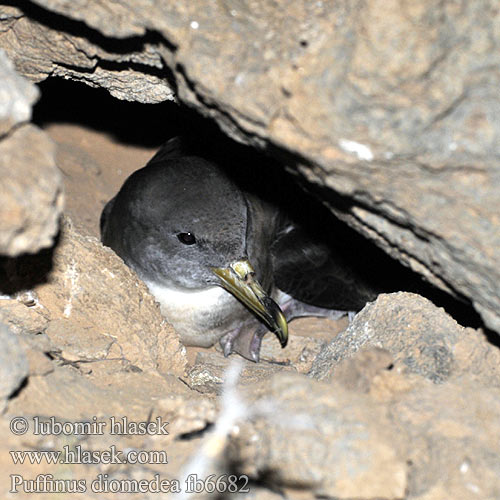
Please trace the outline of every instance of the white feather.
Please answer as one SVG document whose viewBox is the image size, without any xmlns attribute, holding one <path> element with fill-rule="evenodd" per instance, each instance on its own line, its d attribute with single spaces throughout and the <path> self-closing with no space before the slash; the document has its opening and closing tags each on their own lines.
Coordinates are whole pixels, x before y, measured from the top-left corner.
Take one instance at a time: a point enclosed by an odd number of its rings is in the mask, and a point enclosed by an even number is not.
<svg viewBox="0 0 500 500">
<path fill-rule="evenodd" d="M 207 347 L 212 345 L 225 333 L 237 325 L 237 321 L 233 321 L 233 312 L 239 309 L 239 303 L 231 294 L 222 288 L 217 286 L 210 287 L 203 290 L 191 290 L 169 287 L 152 282 L 144 281 L 160 305 L 162 313 L 174 327 L 181 337 L 181 339 L 185 345 L 194 345 Z"/>
</svg>

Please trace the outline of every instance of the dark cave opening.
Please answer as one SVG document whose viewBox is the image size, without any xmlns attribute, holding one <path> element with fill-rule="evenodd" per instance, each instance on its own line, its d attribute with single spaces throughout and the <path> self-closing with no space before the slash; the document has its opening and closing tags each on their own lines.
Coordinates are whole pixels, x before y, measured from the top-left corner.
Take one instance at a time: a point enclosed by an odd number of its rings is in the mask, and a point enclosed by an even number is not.
<svg viewBox="0 0 500 500">
<path fill-rule="evenodd" d="M 52 78 L 40 83 L 41 97 L 33 111 L 33 122 L 42 128 L 54 123 L 64 123 L 77 124 L 110 135 L 120 142 L 150 148 L 157 148 L 171 137 L 183 136 L 193 153 L 216 162 L 238 183 L 243 187 L 282 207 L 292 219 L 300 222 L 314 237 L 335 249 L 343 265 L 352 267 L 377 285 L 382 292 L 407 291 L 418 293 L 428 298 L 436 305 L 442 307 L 462 325 L 475 328 L 484 327 L 479 316 L 467 300 L 456 298 L 432 286 L 411 270 L 390 257 L 374 244 L 340 221 L 317 199 L 309 193 L 310 186 L 300 186 L 300 178 L 285 171 L 273 151 L 272 155 L 257 151 L 251 147 L 240 144 L 224 135 L 215 123 L 184 106 L 169 101 L 159 104 L 144 104 L 117 100 L 102 89 L 94 89 L 84 84 Z M 333 193 L 329 202 L 337 203 L 341 206 L 347 202 Z M 498 344 L 497 335 L 489 335 L 489 341 Z"/>
</svg>

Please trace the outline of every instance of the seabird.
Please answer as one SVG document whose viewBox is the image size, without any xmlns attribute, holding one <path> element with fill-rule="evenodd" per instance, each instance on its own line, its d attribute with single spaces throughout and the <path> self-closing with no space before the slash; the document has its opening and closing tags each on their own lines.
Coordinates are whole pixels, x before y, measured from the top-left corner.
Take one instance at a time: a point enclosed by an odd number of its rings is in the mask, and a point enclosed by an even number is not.
<svg viewBox="0 0 500 500">
<path fill-rule="evenodd" d="M 175 138 L 165 143 L 145 167 L 133 173 L 126 181 L 116 196 L 106 204 L 101 217 L 101 236 L 103 244 L 112 248 L 142 279 L 161 306 L 162 313 L 174 327 L 185 345 L 208 347 L 219 341 L 226 356 L 234 352 L 257 363 L 262 338 L 269 331 L 274 333 L 284 348 L 288 341 L 288 321 L 299 316 L 325 316 L 335 319 L 358 310 L 369 300 L 374 298 L 374 291 L 357 283 L 351 270 L 334 261 L 329 247 L 310 238 L 305 229 L 291 220 L 281 209 L 242 189 L 215 163 L 185 151 L 180 140 Z"/>
</svg>

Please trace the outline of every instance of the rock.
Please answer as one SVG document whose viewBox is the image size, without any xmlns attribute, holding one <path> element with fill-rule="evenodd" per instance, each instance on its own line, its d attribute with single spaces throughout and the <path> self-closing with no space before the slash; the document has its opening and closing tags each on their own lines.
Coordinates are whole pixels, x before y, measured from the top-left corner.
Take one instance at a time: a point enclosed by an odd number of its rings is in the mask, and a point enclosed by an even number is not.
<svg viewBox="0 0 500 500">
<path fill-rule="evenodd" d="M 391 367 L 393 363 L 393 359 L 391 354 L 387 350 L 375 347 L 376 348 L 361 349 L 351 358 L 344 358 L 338 365 L 335 370 L 335 380 L 341 384 L 347 389 L 367 393 L 371 388 L 373 378 L 381 372 Z"/>
<path fill-rule="evenodd" d="M 9 6 L 0 6 L 0 45 L 4 48 L 16 65 L 17 70 L 34 81 L 41 81 L 49 76 L 58 76 L 84 82 L 91 86 L 105 88 L 114 96 L 120 99 L 150 103 L 155 103 L 174 99 L 174 94 L 168 81 L 158 75 L 158 69 L 163 67 L 160 54 L 154 45 L 139 39 L 118 43 L 100 36 L 82 24 L 74 23 L 66 23 L 67 32 L 60 29 L 61 18 L 30 5 L 26 17 L 20 9 Z"/>
<path fill-rule="evenodd" d="M 0 301 L 0 322 L 8 325 L 12 332 L 19 334 L 31 334 L 35 335 L 41 332 L 44 332 L 49 322 L 48 312 L 39 307 L 34 306 L 30 307 L 25 305 L 17 300 L 11 299 L 4 299 Z"/>
<path fill-rule="evenodd" d="M 62 209 L 61 176 L 55 164 L 53 145 L 44 133 L 30 125 L 21 125 L 31 119 L 31 106 L 38 97 L 38 89 L 15 72 L 12 64 L 7 58 L 4 50 L 0 49 L 0 176 L 2 180 L 0 187 L 0 197 L 2 201 L 0 212 L 0 254 L 12 256 L 27 252 L 33 253 L 51 245 L 58 228 L 58 219 Z"/>
<path fill-rule="evenodd" d="M 43 376 L 53 372 L 55 368 L 54 363 L 51 361 L 52 351 L 44 351 L 40 346 L 35 343 L 30 343 L 24 337 L 19 341 L 24 348 L 29 367 L 29 377 L 36 376 Z"/>
<path fill-rule="evenodd" d="M 247 407 L 245 417 L 232 429 L 228 454 L 237 471 L 272 489 L 280 488 L 311 492 L 315 495 L 339 498 L 405 498 L 412 500 L 459 498 L 496 498 L 500 487 L 499 430 L 496 424 L 500 415 L 499 388 L 484 387 L 478 378 L 468 374 L 437 384 L 419 375 L 393 370 L 384 370 L 373 376 L 369 390 L 359 385 L 348 390 L 343 380 L 332 379 L 329 385 L 308 380 L 298 375 L 281 373 L 242 390 L 241 400 Z M 360 358 L 358 366 L 374 366 L 378 363 L 366 363 L 367 359 L 384 358 L 382 352 L 372 351 L 369 355 L 361 350 L 355 356 Z M 382 385 L 392 393 L 380 398 Z"/>
<path fill-rule="evenodd" d="M 83 362 L 115 359 L 141 370 L 182 375 L 186 364 L 185 349 L 180 343 L 177 335 L 161 315 L 158 305 L 149 294 L 145 286 L 129 268 L 109 249 L 104 247 L 94 237 L 85 237 L 77 233 L 69 220 L 65 219 L 59 241 L 52 256 L 33 257 L 30 266 L 37 269 L 46 268 L 48 258 L 52 267 L 44 281 L 35 287 L 40 305 L 49 312 L 51 321 L 46 330 L 53 346 L 66 361 L 79 361 Z M 29 274 L 29 270 L 20 269 L 21 275 Z"/>
<path fill-rule="evenodd" d="M 33 376 L 17 397 L 9 401 L 9 419 L 0 419 L 0 426 L 5 437 L 0 444 L 0 460 L 2 468 L 6 473 L 0 477 L 0 490 L 5 491 L 11 490 L 9 474 L 19 474 L 26 478 L 34 479 L 40 474 L 51 474 L 55 479 L 80 478 L 86 482 L 87 494 L 77 497 L 88 498 L 92 482 L 101 474 L 108 474 L 108 479 L 143 479 L 152 480 L 157 473 L 164 479 L 180 478 L 182 464 L 197 451 L 198 440 L 177 439 L 180 426 L 175 427 L 176 422 L 183 422 L 184 429 L 189 428 L 186 409 L 190 408 L 191 424 L 211 417 L 209 405 L 193 401 L 200 396 L 191 391 L 175 377 L 158 375 L 152 372 L 135 372 L 122 369 L 103 376 L 99 374 L 87 375 L 72 365 L 56 366 L 53 372 L 44 376 Z M 65 456 L 65 446 L 75 453 L 89 454 L 109 453 L 113 446 L 120 458 L 131 452 L 142 452 L 143 465 L 108 463 L 105 458 L 88 463 L 83 459 L 64 465 L 64 474 L 51 463 L 31 464 L 26 460 L 24 464 L 14 464 L 8 450 L 44 450 L 60 452 Z M 52 417 L 58 422 L 65 424 L 104 422 L 100 434 L 51 433 L 42 435 L 33 435 L 34 417 L 45 423 Z M 111 418 L 120 423 L 124 417 L 131 424 L 142 422 L 166 423 L 167 435 L 154 430 L 141 436 L 128 429 L 125 433 L 112 433 Z M 14 436 L 7 426 L 14 415 L 26 416 L 30 427 L 28 432 L 21 436 Z M 99 493 L 103 499 L 112 500 L 116 498 L 116 492 Z M 159 463 L 159 453 L 165 454 L 169 464 Z M 26 498 L 21 487 L 20 498 Z M 146 453 L 152 453 L 152 458 L 148 460 Z M 162 400 L 161 409 L 157 403 Z"/>
<path fill-rule="evenodd" d="M 187 374 L 183 379 L 189 387 L 201 393 L 212 394 L 220 394 L 223 387 L 226 373 L 231 362 L 231 358 L 226 358 L 220 353 L 207 352 L 198 352 L 194 365 L 189 369 Z M 256 363 L 242 359 L 243 369 L 238 384 L 242 386 L 249 385 L 253 385 L 260 381 L 268 379 L 272 375 L 280 371 L 295 371 L 295 367 L 280 364 L 280 363 Z"/>
<path fill-rule="evenodd" d="M 441 309 L 436 307 L 428 300 L 415 294 L 400 292 L 400 293 L 380 295 L 376 301 L 367 305 L 354 319 L 350 326 L 322 350 L 313 364 L 310 375 L 320 380 L 336 377 L 336 370 L 342 360 L 348 359 L 361 348 L 381 348 L 389 352 L 392 356 L 395 366 L 400 366 L 405 372 L 418 374 L 436 383 L 440 383 L 468 372 L 475 372 L 482 380 L 483 384 L 498 386 L 500 382 L 500 371 L 496 363 L 500 362 L 500 354 L 498 349 L 489 344 L 479 333 L 462 327 Z M 484 364 L 490 356 L 492 361 Z"/>
<path fill-rule="evenodd" d="M 0 212 L 0 253 L 11 256 L 27 252 L 33 253 L 52 244 L 58 229 L 58 220 L 62 210 L 63 198 L 60 187 L 61 176 L 54 162 L 54 153 L 52 144 L 44 133 L 31 125 L 26 125 L 16 129 L 8 138 L 0 141 L 0 175 L 2 179 L 0 194 L 2 205 Z"/>
<path fill-rule="evenodd" d="M 17 124 L 27 122 L 31 119 L 31 107 L 37 99 L 39 95 L 38 89 L 27 80 L 15 72 L 12 62 L 8 59 L 4 50 L 0 48 L 0 137 L 7 133 Z"/>
<path fill-rule="evenodd" d="M 159 401 L 159 407 L 170 422 L 169 432 L 175 436 L 193 434 L 204 430 L 215 421 L 217 414 L 215 401 L 197 395 L 194 391 L 188 398 L 186 395 L 175 395 L 171 394 Z"/>
<path fill-rule="evenodd" d="M 12 64 L 7 58 L 4 50 L 0 49 L 0 176 L 2 180 L 0 187 L 0 197 L 2 201 L 0 212 L 0 254 L 12 256 L 27 252 L 33 253 L 51 245 L 58 228 L 58 219 L 62 209 L 61 176 L 55 164 L 53 145 L 44 133 L 30 125 L 22 125 L 31 119 L 31 107 L 39 95 L 37 88 L 15 72 Z"/>
<path fill-rule="evenodd" d="M 248 421 L 242 422 L 232 431 L 229 456 L 240 472 L 266 484 L 312 490 L 315 495 L 330 498 L 389 499 L 404 498 L 407 479 L 407 466 L 404 459 L 405 444 L 402 435 L 394 435 L 392 427 L 382 407 L 374 403 L 366 396 L 349 392 L 338 385 L 333 388 L 300 375 L 282 373 L 257 384 L 249 392 L 244 399 L 248 406 Z"/>
<path fill-rule="evenodd" d="M 153 103 L 171 98 L 170 81 L 175 81 L 177 99 L 214 118 L 229 135 L 245 143 L 270 147 L 296 174 L 319 186 L 318 195 L 343 220 L 374 241 L 386 251 L 446 291 L 469 299 L 489 328 L 500 332 L 500 295 L 497 284 L 500 277 L 499 204 L 500 171 L 498 162 L 499 126 L 498 76 L 494 70 L 499 61 L 496 3 L 492 0 L 470 2 L 461 10 L 448 3 L 438 6 L 426 0 L 412 3 L 411 9 L 402 0 L 375 1 L 353 10 L 343 4 L 299 2 L 272 4 L 261 2 L 253 9 L 239 4 L 228 10 L 225 5 L 191 2 L 166 6 L 160 1 L 128 0 L 108 6 L 97 1 L 83 10 L 68 0 L 39 0 L 22 8 L 2 7 L 0 42 L 21 72 L 38 81 L 52 74 L 105 87 L 120 98 Z"/>
<path fill-rule="evenodd" d="M 323 339 L 319 337 L 330 327 L 329 336 L 330 339 L 334 337 L 336 325 L 334 321 L 328 320 L 321 321 L 319 318 L 309 318 L 311 322 L 306 325 L 302 326 L 303 335 L 296 335 L 294 321 L 289 326 L 290 340 L 286 347 L 282 348 L 274 335 L 268 334 L 263 338 L 260 356 L 261 363 L 267 363 L 280 364 L 286 366 L 291 366 L 299 372 L 306 373 L 310 370 L 313 362 L 323 346 L 327 342 Z M 321 326 L 326 323 L 322 330 L 318 331 L 314 326 L 318 324 Z"/>
<path fill-rule="evenodd" d="M 74 362 L 76 361 L 83 362 L 106 360 L 110 355 L 110 351 L 117 340 L 111 336 L 104 334 L 98 331 L 80 325 L 69 319 L 54 319 L 48 326 L 46 333 L 53 346 L 57 348 L 57 356 L 66 361 Z"/>
<path fill-rule="evenodd" d="M 430 499 L 443 500 L 451 498 L 497 498 L 500 491 L 500 439 L 498 423 L 500 416 L 500 390 L 482 387 L 472 378 L 465 376 L 459 380 L 442 384 L 420 383 L 410 391 L 399 396 L 389 410 L 394 424 L 394 433 L 404 432 L 407 437 L 409 445 L 408 461 L 410 464 L 407 499 Z"/>
<path fill-rule="evenodd" d="M 0 412 L 3 412 L 6 404 L 6 399 L 17 389 L 28 374 L 28 363 L 24 351 L 20 345 L 16 335 L 9 330 L 5 325 L 0 324 L 0 343 L 2 347 L 0 351 Z"/>
<path fill-rule="evenodd" d="M 50 315 L 47 310 L 43 309 L 36 298 L 36 302 L 27 302 L 31 305 L 26 305 L 22 301 L 23 293 L 16 299 L 4 299 L 0 300 L 0 323 L 7 325 L 12 332 L 16 334 L 19 343 L 25 354 L 29 367 L 29 376 L 36 375 L 44 375 L 54 371 L 54 366 L 50 359 L 51 353 L 57 350 L 45 333 L 50 321 Z M 23 294 L 30 298 L 33 294 Z"/>
</svg>

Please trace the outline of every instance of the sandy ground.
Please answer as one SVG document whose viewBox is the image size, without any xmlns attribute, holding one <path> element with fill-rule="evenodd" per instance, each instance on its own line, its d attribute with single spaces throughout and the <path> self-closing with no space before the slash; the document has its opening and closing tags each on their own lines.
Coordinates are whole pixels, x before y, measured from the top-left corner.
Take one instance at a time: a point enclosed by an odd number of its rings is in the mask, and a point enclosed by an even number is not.
<svg viewBox="0 0 500 500">
<path fill-rule="evenodd" d="M 106 202 L 114 196 L 125 180 L 131 173 L 145 165 L 148 160 L 154 153 L 157 148 L 146 148 L 128 145 L 115 139 L 110 135 L 87 128 L 78 124 L 49 124 L 45 129 L 57 145 L 57 163 L 64 175 L 64 181 L 66 213 L 72 218 L 80 232 L 99 238 L 99 220 L 100 214 Z"/>
</svg>

